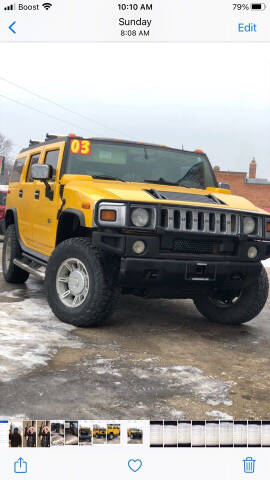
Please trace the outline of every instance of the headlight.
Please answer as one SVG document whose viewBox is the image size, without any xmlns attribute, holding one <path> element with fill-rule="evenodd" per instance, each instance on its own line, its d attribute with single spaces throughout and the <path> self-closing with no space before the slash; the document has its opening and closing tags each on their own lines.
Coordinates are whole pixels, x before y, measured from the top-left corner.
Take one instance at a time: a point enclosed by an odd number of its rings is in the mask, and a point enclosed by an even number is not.
<svg viewBox="0 0 270 480">
<path fill-rule="evenodd" d="M 149 223 L 150 217 L 149 213 L 146 209 L 142 208 L 136 208 L 132 210 L 131 216 L 131 220 L 134 226 L 135 225 L 137 227 L 144 227 Z"/>
<path fill-rule="evenodd" d="M 254 232 L 256 228 L 256 223 L 253 217 L 245 216 L 243 220 L 243 232 L 248 235 L 254 233 Z"/>
</svg>

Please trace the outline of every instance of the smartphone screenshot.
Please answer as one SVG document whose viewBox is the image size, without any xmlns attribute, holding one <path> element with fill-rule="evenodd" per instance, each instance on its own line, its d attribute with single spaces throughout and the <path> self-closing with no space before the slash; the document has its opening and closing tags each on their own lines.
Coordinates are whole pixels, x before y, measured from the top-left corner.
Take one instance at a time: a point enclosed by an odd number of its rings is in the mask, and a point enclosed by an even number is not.
<svg viewBox="0 0 270 480">
<path fill-rule="evenodd" d="M 270 475 L 270 294 L 270 2 L 235 3 L 231 0 L 127 0 L 41 0 L 0 0 L 0 474 L 1 480 L 46 480 L 90 478 L 166 478 L 171 475 L 189 480 L 268 480 Z"/>
</svg>

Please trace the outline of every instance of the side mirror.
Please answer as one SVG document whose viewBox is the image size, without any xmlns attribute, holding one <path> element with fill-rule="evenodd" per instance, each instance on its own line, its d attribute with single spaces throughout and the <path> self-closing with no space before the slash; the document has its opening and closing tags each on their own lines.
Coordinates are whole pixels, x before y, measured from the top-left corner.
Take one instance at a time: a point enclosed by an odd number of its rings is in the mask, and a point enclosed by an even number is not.
<svg viewBox="0 0 270 480">
<path fill-rule="evenodd" d="M 53 190 L 52 190 L 50 185 L 47 181 L 52 178 L 52 169 L 51 165 L 43 164 L 35 164 L 31 166 L 31 175 L 33 179 L 34 180 L 38 180 L 42 181 L 45 185 L 46 189 L 45 194 L 48 199 L 52 201 L 53 199 Z"/>
<path fill-rule="evenodd" d="M 230 189 L 230 184 L 224 183 L 223 182 L 219 182 L 218 184 L 218 188 L 223 189 L 231 190 Z"/>
<path fill-rule="evenodd" d="M 46 181 L 50 179 L 52 176 L 51 166 L 46 164 L 33 164 L 31 168 L 31 175 L 34 180 Z"/>
</svg>

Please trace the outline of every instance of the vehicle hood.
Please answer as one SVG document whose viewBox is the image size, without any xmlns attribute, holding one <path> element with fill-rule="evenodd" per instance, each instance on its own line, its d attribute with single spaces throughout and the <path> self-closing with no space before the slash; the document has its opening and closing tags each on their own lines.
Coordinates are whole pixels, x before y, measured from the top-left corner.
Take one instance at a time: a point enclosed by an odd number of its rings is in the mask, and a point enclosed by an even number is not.
<svg viewBox="0 0 270 480">
<path fill-rule="evenodd" d="M 136 202 L 183 205 L 206 207 L 218 209 L 228 209 L 266 214 L 267 212 L 257 207 L 248 200 L 240 196 L 230 194 L 228 190 L 224 190 L 216 188 L 199 189 L 165 185 L 146 183 L 123 182 L 117 181 L 92 179 L 92 177 L 82 176 L 74 180 L 72 175 L 65 175 L 60 182 L 66 184 L 65 189 L 67 188 L 93 201 L 97 201 L 102 199 L 119 201 L 119 200 Z M 156 198 L 156 193 L 163 198 Z"/>
</svg>

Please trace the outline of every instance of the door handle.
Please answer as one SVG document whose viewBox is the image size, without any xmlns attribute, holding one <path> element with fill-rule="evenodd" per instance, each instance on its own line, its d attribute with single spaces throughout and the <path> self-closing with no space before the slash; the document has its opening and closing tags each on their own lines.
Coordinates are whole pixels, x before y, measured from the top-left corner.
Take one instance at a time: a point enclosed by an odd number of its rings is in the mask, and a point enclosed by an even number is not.
<svg viewBox="0 0 270 480">
<path fill-rule="evenodd" d="M 23 190 L 22 189 L 20 190 L 19 191 L 18 195 L 21 199 L 23 196 Z"/>
<path fill-rule="evenodd" d="M 34 198 L 37 199 L 39 199 L 40 195 L 40 191 L 38 190 L 36 190 L 34 194 Z"/>
</svg>

